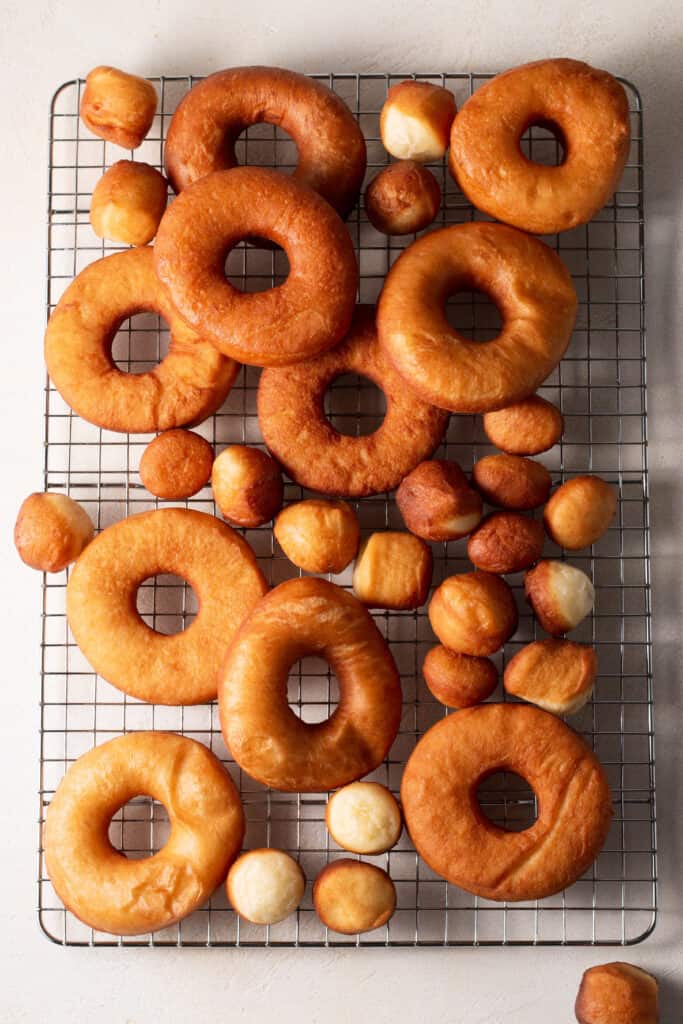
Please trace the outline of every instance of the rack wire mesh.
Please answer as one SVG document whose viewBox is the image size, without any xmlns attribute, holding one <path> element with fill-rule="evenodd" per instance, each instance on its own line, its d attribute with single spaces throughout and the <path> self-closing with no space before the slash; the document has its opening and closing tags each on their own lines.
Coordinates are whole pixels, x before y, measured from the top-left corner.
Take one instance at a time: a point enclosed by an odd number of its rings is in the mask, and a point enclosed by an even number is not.
<svg viewBox="0 0 683 1024">
<path fill-rule="evenodd" d="M 579 316 L 567 356 L 540 391 L 564 412 L 565 432 L 559 445 L 541 457 L 557 484 L 587 470 L 598 472 L 620 490 L 618 518 L 594 547 L 570 559 L 590 574 L 596 586 L 596 610 L 573 635 L 597 649 L 600 671 L 593 699 L 571 722 L 595 749 L 609 775 L 616 813 L 606 847 L 592 868 L 568 890 L 546 900 L 501 905 L 466 894 L 434 875 L 418 857 L 405 833 L 393 851 L 369 860 L 386 868 L 397 886 L 398 910 L 386 927 L 350 938 L 328 932 L 312 910 L 311 883 L 325 863 L 344 855 L 325 830 L 325 794 L 282 794 L 255 783 L 231 761 L 221 736 L 215 705 L 179 708 L 148 705 L 122 694 L 95 674 L 74 643 L 65 617 L 66 574 L 43 578 L 40 823 L 61 778 L 73 760 L 93 746 L 129 731 L 152 728 L 174 730 L 204 742 L 225 762 L 240 789 L 248 821 L 245 847 L 273 845 L 294 853 L 309 879 L 304 900 L 296 915 L 270 928 L 246 924 L 232 912 L 221 889 L 189 919 L 153 935 L 122 939 L 91 930 L 61 906 L 47 875 L 40 838 L 38 911 L 43 931 L 63 945 L 188 946 L 418 946 L 632 944 L 648 936 L 656 920 L 656 843 L 651 652 L 643 248 L 643 151 L 641 103 L 636 88 L 624 81 L 631 107 L 632 149 L 618 192 L 590 224 L 547 239 L 571 270 L 579 298 Z M 160 503 L 142 487 L 137 466 L 150 435 L 120 435 L 96 428 L 75 416 L 47 381 L 44 488 L 70 494 L 89 510 L 98 530 L 129 514 L 171 503 L 215 512 L 209 487 L 187 502 Z M 92 261 L 120 247 L 97 239 L 89 225 L 89 200 L 98 177 L 124 153 L 89 134 L 78 118 L 82 79 L 61 85 L 53 98 L 50 116 L 47 294 L 48 315 L 73 276 Z M 424 608 L 414 613 L 379 612 L 374 618 L 390 644 L 403 680 L 404 708 L 400 733 L 385 763 L 371 777 L 398 791 L 402 767 L 418 736 L 446 712 L 426 690 L 419 666 L 434 639 Z M 310 76 L 330 86 L 354 110 L 368 142 L 368 179 L 389 161 L 379 137 L 379 112 L 389 86 L 409 76 L 448 87 L 461 104 L 490 74 L 441 73 L 420 75 L 328 74 Z M 258 370 L 244 367 L 222 409 L 198 429 L 219 451 L 230 442 L 262 444 L 254 407 Z M 412 238 L 387 238 L 374 230 L 360 205 L 347 222 L 360 259 L 359 301 L 375 302 L 389 266 Z M 327 415 L 341 432 L 368 433 L 382 420 L 384 396 L 365 379 L 348 376 L 335 381 L 327 396 Z M 111 841 L 131 858 L 159 850 L 169 832 L 165 808 L 142 796 L 121 809 L 111 824 Z M 155 577 L 141 587 L 137 604 L 146 622 L 164 633 L 189 626 L 196 610 L 192 589 L 177 577 Z M 168 346 L 166 325 L 145 313 L 122 325 L 112 351 L 118 366 L 136 374 L 159 362 Z M 337 700 L 336 680 L 321 660 L 307 657 L 291 672 L 290 705 L 305 722 L 328 717 Z M 508 828 L 526 828 L 535 818 L 535 798 L 522 779 L 501 775 L 488 780 L 479 798 L 490 818 Z M 226 274 L 247 292 L 271 286 L 287 276 L 286 256 L 241 243 L 228 257 Z M 163 142 L 172 111 L 197 77 L 151 78 L 159 93 L 159 109 L 151 133 L 131 157 L 163 169 Z M 242 161 L 292 170 L 297 148 L 279 129 L 259 123 L 243 133 L 237 148 Z M 465 468 L 492 449 L 477 417 L 453 416 L 440 455 L 458 460 Z M 478 340 L 497 334 L 498 311 L 480 294 L 460 294 L 448 302 L 451 322 Z M 244 531 L 272 585 L 296 573 L 267 527 Z M 482 218 L 460 193 L 443 163 L 430 166 L 444 190 L 437 226 Z M 354 502 L 364 532 L 402 525 L 390 494 Z M 521 142 L 528 157 L 542 163 L 558 163 L 561 143 L 547 128 L 532 127 Z M 522 599 L 520 575 L 510 578 L 521 612 L 518 632 L 496 659 L 500 667 L 539 631 Z M 434 582 L 468 567 L 463 541 L 434 546 Z M 297 485 L 286 484 L 287 502 L 305 495 Z M 349 587 L 349 571 L 332 579 Z M 550 543 L 545 555 L 563 557 Z M 500 685 L 492 700 L 507 699 Z"/>
</svg>

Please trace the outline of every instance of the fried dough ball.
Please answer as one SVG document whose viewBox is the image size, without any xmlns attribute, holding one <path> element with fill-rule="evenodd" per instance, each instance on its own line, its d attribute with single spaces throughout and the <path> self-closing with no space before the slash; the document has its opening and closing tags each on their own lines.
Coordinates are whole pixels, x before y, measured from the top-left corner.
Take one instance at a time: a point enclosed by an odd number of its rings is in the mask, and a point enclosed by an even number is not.
<svg viewBox="0 0 683 1024">
<path fill-rule="evenodd" d="M 377 174 L 368 186 L 365 196 L 365 206 L 369 220 L 377 230 L 389 235 L 404 235 L 418 232 L 427 227 L 435 218 L 439 210 L 441 201 L 441 189 L 434 175 L 415 161 L 407 160 L 391 164 Z"/>
<path fill-rule="evenodd" d="M 476 567 L 485 571 L 500 574 L 514 573 L 533 565 L 540 557 L 543 551 L 544 537 L 543 524 L 521 513 L 508 511 L 492 512 L 470 536 L 467 547 L 467 555 Z"/>
<path fill-rule="evenodd" d="M 567 550 L 577 550 L 592 545 L 606 532 L 616 513 L 617 505 L 617 495 L 614 488 L 598 476 L 582 475 L 569 480 L 558 488 L 551 497 L 544 510 L 544 522 L 547 533 L 554 542 Z"/>
<path fill-rule="evenodd" d="M 484 457 L 473 465 L 472 481 L 488 503 L 508 509 L 524 511 L 540 507 L 547 501 L 552 483 L 550 473 L 541 463 L 520 456 L 505 454 L 497 454 Z"/>
<path fill-rule="evenodd" d="M 543 452 L 554 446 L 562 436 L 564 425 L 562 414 L 553 404 L 540 397 L 535 395 L 493 412 L 486 413 L 483 418 L 484 431 L 492 444 L 508 454 L 531 455 Z"/>
<path fill-rule="evenodd" d="M 153 167 L 146 163 L 121 160 L 108 169 L 95 185 L 90 207 L 90 221 L 96 235 L 101 238 L 136 246 L 147 245 L 155 236 L 166 207 L 167 197 L 167 183 L 164 177 Z"/>
<path fill-rule="evenodd" d="M 89 130 L 99 137 L 129 149 L 137 148 L 148 133 L 153 121 L 157 105 L 157 95 L 154 86 L 145 79 L 108 66 L 98 66 L 88 74 L 80 108 L 80 116 Z"/>
<path fill-rule="evenodd" d="M 288 854 L 281 850 L 272 848 L 262 848 L 249 851 L 241 855 L 232 865 L 227 876 L 226 889 L 231 905 L 238 915 L 246 920 L 259 925 L 270 925 L 278 923 L 294 912 L 302 900 L 305 888 L 305 877 L 300 865 Z"/>
<path fill-rule="evenodd" d="M 545 639 L 535 641 L 521 649 L 506 666 L 503 680 L 506 691 L 555 714 L 562 715 L 575 713 L 586 703 L 592 694 L 597 670 L 597 656 L 593 648 L 564 639 Z"/>
<path fill-rule="evenodd" d="M 491 659 L 456 653 L 440 644 L 430 649 L 425 658 L 422 669 L 425 680 L 430 691 L 435 698 L 449 708 L 463 708 L 473 706 L 486 700 L 495 690 L 498 679 L 497 670 Z"/>
<path fill-rule="evenodd" d="M 214 454 L 212 446 L 201 435 L 179 428 L 160 433 L 146 448 L 141 459 L 139 469 L 141 481 L 149 492 L 162 499 L 173 500 L 185 499 L 199 492 L 207 483 L 211 476 Z"/>
<path fill-rule="evenodd" d="M 476 571 L 449 577 L 443 581 L 434 593 L 429 606 L 429 617 L 432 628 L 443 645 L 454 652 L 480 657 L 490 655 L 500 648 L 516 631 L 518 618 L 517 610 L 511 589 L 500 577 L 486 572 Z"/>
<path fill-rule="evenodd" d="M 659 1024 L 658 982 L 654 976 L 633 965 L 621 962 L 614 962 L 593 967 L 584 972 L 575 1006 L 575 1014 L 579 1024 Z"/>
<path fill-rule="evenodd" d="M 231 522 L 243 527 L 254 528 L 272 519 L 282 504 L 284 488 L 281 472 L 275 460 L 262 450 L 242 445 L 234 445 L 223 450 L 214 461 L 211 479 L 215 501 L 224 517 Z"/>
<path fill-rule="evenodd" d="M 372 534 L 361 545 L 356 561 L 353 577 L 353 589 L 359 600 L 369 607 L 403 610 L 420 607 L 426 600 L 432 577 L 433 560 L 431 550 L 425 542 L 409 533 L 386 531 Z"/>
<path fill-rule="evenodd" d="M 358 549 L 360 529 L 357 517 L 350 505 L 343 501 L 331 499 L 308 499 L 289 506 L 280 512 L 274 524 L 274 534 L 285 554 L 293 564 L 307 572 L 316 573 L 340 573 L 350 564 Z"/>
<path fill-rule="evenodd" d="M 471 488 L 463 471 L 456 462 L 448 460 L 429 460 L 421 463 L 404 478 L 397 491 L 396 500 L 404 521 L 411 532 L 428 541 L 454 540 L 465 536 L 477 526 L 482 517 L 482 501 L 480 495 Z"/>
<path fill-rule="evenodd" d="M 328 830 L 336 843 L 348 851 L 360 854 L 375 855 L 385 852 L 397 843 L 402 827 L 402 818 L 397 800 L 386 787 L 374 782 L 359 781 L 350 784 L 335 792 L 329 799 L 326 810 L 326 822 Z"/>
<path fill-rule="evenodd" d="M 544 630 L 554 636 L 561 636 L 577 627 L 593 609 L 595 596 L 593 584 L 586 574 L 577 567 L 555 560 L 542 560 L 526 574 L 524 583 L 526 599 L 531 606 L 537 619 Z"/>
<path fill-rule="evenodd" d="M 65 495 L 57 493 L 34 493 L 24 500 L 20 508 L 14 530 L 14 543 L 23 562 L 33 568 L 46 572 L 57 573 L 76 560 L 94 535 L 94 527 L 88 514 L 76 501 Z"/>
<path fill-rule="evenodd" d="M 454 95 L 448 90 L 430 83 L 407 80 L 390 87 L 380 115 L 380 129 L 383 145 L 391 155 L 398 159 L 413 160 L 423 163 L 434 162 L 442 159 L 449 145 L 450 129 L 456 114 L 456 105 Z"/>
</svg>

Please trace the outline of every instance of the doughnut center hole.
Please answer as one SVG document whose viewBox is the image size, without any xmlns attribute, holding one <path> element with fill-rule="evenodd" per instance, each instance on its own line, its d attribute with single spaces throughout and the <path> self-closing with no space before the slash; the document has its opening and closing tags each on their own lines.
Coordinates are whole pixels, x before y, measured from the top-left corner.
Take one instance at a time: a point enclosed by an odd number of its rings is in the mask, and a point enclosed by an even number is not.
<svg viewBox="0 0 683 1024">
<path fill-rule="evenodd" d="M 495 825 L 507 831 L 516 832 L 524 831 L 533 826 L 538 816 L 537 802 L 535 793 L 524 778 L 510 771 L 498 771 L 483 779 L 477 787 L 476 798 L 483 815 Z"/>
<path fill-rule="evenodd" d="M 189 583 L 179 576 L 168 574 L 159 574 L 144 581 L 138 590 L 136 598 L 137 610 L 143 620 L 150 628 L 163 635 L 170 635 L 180 633 L 189 627 L 195 619 L 198 609 L 198 604 L 195 593 Z"/>
<path fill-rule="evenodd" d="M 386 413 L 386 397 L 381 389 L 367 378 L 356 374 L 349 373 L 340 375 L 331 381 L 324 397 L 324 410 L 326 418 L 337 432 L 344 435 L 357 437 L 372 435 L 381 425 Z"/>
<path fill-rule="evenodd" d="M 243 129 L 234 142 L 235 155 L 239 164 L 244 165 L 272 168 L 286 174 L 293 174 L 298 163 L 299 155 L 297 144 L 289 134 L 278 126 L 265 122 L 257 122 Z"/>
<path fill-rule="evenodd" d="M 112 361 L 120 371 L 132 374 L 142 374 L 153 370 L 168 354 L 170 335 L 168 325 L 157 313 L 143 312 L 135 314 L 123 321 L 112 341 L 111 350 Z"/>
<path fill-rule="evenodd" d="M 291 711 L 304 723 L 313 725 L 326 721 L 336 709 L 339 699 L 339 690 L 337 678 L 325 660 L 315 656 L 307 656 L 294 663 L 289 672 L 287 696 Z"/>
<path fill-rule="evenodd" d="M 446 318 L 450 326 L 466 339 L 478 342 L 485 342 L 493 340 L 500 335 L 503 324 L 500 310 L 488 294 L 478 289 L 471 288 L 459 290 L 451 295 L 446 301 Z"/>
<path fill-rule="evenodd" d="M 117 811 L 110 822 L 108 835 L 111 845 L 130 860 L 138 860 L 147 858 L 160 851 L 168 840 L 171 828 L 168 814 L 164 806 L 148 796 L 140 795 L 132 799 Z"/>
<path fill-rule="evenodd" d="M 560 126 L 555 122 L 541 118 L 533 120 L 525 130 L 520 139 L 520 149 L 522 153 L 530 162 L 544 166 L 560 166 L 565 162 L 567 149 L 564 134 Z"/>
<path fill-rule="evenodd" d="M 228 252 L 225 262 L 225 276 L 229 283 L 240 292 L 255 293 L 267 291 L 284 283 L 290 273 L 290 264 L 285 250 L 273 243 L 255 238 L 242 241 Z"/>
</svg>

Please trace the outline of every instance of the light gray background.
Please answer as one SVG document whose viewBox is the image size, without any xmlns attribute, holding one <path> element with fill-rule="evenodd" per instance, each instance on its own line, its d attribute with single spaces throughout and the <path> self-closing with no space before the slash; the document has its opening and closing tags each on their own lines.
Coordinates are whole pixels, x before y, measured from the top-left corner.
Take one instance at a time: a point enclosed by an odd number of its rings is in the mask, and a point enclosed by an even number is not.
<svg viewBox="0 0 683 1024">
<path fill-rule="evenodd" d="M 224 0 L 118 0 L 110 5 L 85 0 L 1 0 L 0 5 L 0 310 L 2 337 L 0 396 L 2 467 L 0 510 L 5 572 L 0 693 L 0 965 L 0 1021 L 179 1022 L 221 1019 L 335 1024 L 348 1021 L 403 1022 L 427 1020 L 432 1024 L 562 1024 L 573 1019 L 572 1007 L 581 972 L 591 964 L 623 956 L 657 973 L 663 982 L 664 1022 L 683 1020 L 680 868 L 683 836 L 679 811 L 681 776 L 681 565 L 679 511 L 683 498 L 680 398 L 683 379 L 681 215 L 683 114 L 683 4 L 678 0 L 553 0 L 436 0 L 345 0 L 337 6 L 321 0 L 258 0 L 239 4 Z M 660 921 L 652 938 L 632 950 L 546 949 L 335 951 L 80 950 L 55 948 L 40 934 L 36 918 L 39 636 L 40 577 L 20 565 L 9 542 L 19 500 L 41 486 L 47 119 L 49 99 L 57 84 L 105 62 L 142 74 L 202 73 L 239 63 L 279 64 L 301 70 L 496 70 L 546 56 L 576 56 L 630 78 L 643 93 L 645 112 L 648 328 L 660 848 Z"/>
</svg>

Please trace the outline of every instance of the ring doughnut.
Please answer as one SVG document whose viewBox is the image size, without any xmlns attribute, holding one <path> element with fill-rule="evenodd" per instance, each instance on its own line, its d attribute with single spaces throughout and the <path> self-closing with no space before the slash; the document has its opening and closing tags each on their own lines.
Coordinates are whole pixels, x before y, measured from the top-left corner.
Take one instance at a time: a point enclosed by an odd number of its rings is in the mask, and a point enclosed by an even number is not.
<svg viewBox="0 0 683 1024">
<path fill-rule="evenodd" d="M 47 870 L 57 895 L 71 912 L 92 928 L 119 935 L 135 935 L 155 931 L 179 921 L 205 902 L 226 875 L 227 869 L 241 847 L 244 831 L 244 817 L 238 792 L 226 770 L 210 750 L 194 740 L 167 732 L 138 732 L 120 736 L 87 752 L 69 768 L 47 810 L 44 840 Z M 140 859 L 129 859 L 112 846 L 107 833 L 112 816 L 129 801 L 139 795 L 151 796 L 166 807 L 172 828 L 168 841 L 156 854 Z"/>
<path fill-rule="evenodd" d="M 239 625 L 267 588 L 250 546 L 226 524 L 205 513 L 181 508 L 167 508 L 133 515 L 106 528 L 84 551 L 70 577 L 67 588 L 67 618 L 77 643 L 96 671 L 119 689 L 139 699 L 165 705 L 198 704 L 216 697 L 218 673 L 228 645 Z M 200 607 L 194 623 L 180 633 L 166 636 L 147 626 L 136 609 L 136 591 L 145 580 L 162 573 L 177 574 L 187 580 L 194 590 Z"/>
<path fill-rule="evenodd" d="M 538 899 L 554 894 L 574 882 L 594 862 L 606 839 L 612 814 L 609 786 L 601 765 L 582 739 L 554 715 L 530 706 L 498 703 L 466 709 L 442 719 L 421 738 L 406 765 L 401 786 L 401 799 L 407 828 L 419 854 L 435 872 L 453 884 L 485 899 L 514 901 Z M 483 779 L 500 771 L 514 772 L 526 780 L 538 796 L 538 820 L 526 831 L 510 832 L 493 824 L 478 807 L 477 787 Z"/>
<path fill-rule="evenodd" d="M 372 307 L 360 306 L 356 309 L 350 332 L 341 344 L 321 357 L 288 368 L 264 370 L 260 378 L 257 401 L 259 424 L 266 444 L 291 478 L 302 486 L 327 494 L 360 497 L 393 489 L 419 463 L 430 456 L 439 445 L 448 421 L 448 414 L 424 402 L 409 390 L 378 345 Z M 333 379 L 347 373 L 355 373 L 367 378 L 382 389 L 386 397 L 386 413 L 383 423 L 371 435 L 354 437 L 339 433 L 327 419 L 324 408 L 324 396 Z"/>
<path fill-rule="evenodd" d="M 129 433 L 151 433 L 203 421 L 220 407 L 234 382 L 240 366 L 223 356 L 180 318 L 154 271 L 152 248 L 137 248 L 107 256 L 86 267 L 67 288 L 49 320 L 45 338 L 45 356 L 50 377 L 63 399 L 82 418 L 104 429 Z M 120 371 L 112 360 L 111 349 L 117 330 L 128 317 L 143 311 L 157 312 L 170 325 L 171 337 L 167 356 L 152 371 L 136 374 Z"/>
<path fill-rule="evenodd" d="M 364 176 L 366 164 L 366 148 L 362 132 L 348 107 L 334 92 L 317 81 L 291 71 L 266 67 L 242 67 L 217 72 L 194 86 L 179 105 L 170 122 L 165 149 L 166 172 L 177 192 L 212 172 L 237 167 L 235 144 L 240 133 L 249 126 L 263 122 L 276 125 L 291 136 L 298 149 L 298 163 L 293 176 L 320 193 L 344 218 L 355 205 Z"/>
<path fill-rule="evenodd" d="M 311 577 L 291 579 L 277 586 L 254 608 L 231 643 L 219 679 L 219 703 L 221 726 L 226 743 L 239 766 L 259 782 L 282 791 L 323 792 L 352 782 L 379 766 L 397 735 L 401 711 L 401 688 L 395 663 L 387 645 L 366 609 L 349 593 L 327 581 Z M 290 709 L 287 698 L 288 673 L 293 663 L 311 653 L 326 659 L 339 679 L 339 705 L 326 721 L 313 725 L 305 723 Z"/>
<path fill-rule="evenodd" d="M 463 106 L 451 128 L 449 167 L 460 188 L 475 206 L 497 219 L 534 234 L 553 234 L 587 222 L 603 207 L 616 189 L 628 156 L 630 144 L 629 104 L 624 88 L 609 74 L 574 59 L 552 59 L 526 64 L 500 74 L 479 89 Z M 556 130 L 564 147 L 564 159 L 559 166 L 545 166 L 526 158 L 519 147 L 522 135 L 531 125 L 550 126 Z"/>
<path fill-rule="evenodd" d="M 503 407 L 534 392 L 561 360 L 570 338 L 578 303 L 569 273 L 558 256 L 542 242 L 505 225 L 477 222 L 453 225 L 427 234 L 410 245 L 393 265 L 386 278 L 378 307 L 378 330 L 381 345 L 406 383 L 428 402 L 456 413 L 479 413 Z M 445 301 L 450 295 L 469 288 L 489 294 L 499 309 L 503 323 L 499 336 L 488 342 L 471 341 L 449 325 L 445 313 Z"/>
<path fill-rule="evenodd" d="M 294 179 L 265 168 L 243 167 L 210 174 L 183 191 L 170 206 L 161 221 L 154 248 L 156 272 L 168 289 L 179 312 L 194 329 L 209 337 L 221 352 L 252 365 L 283 365 L 316 356 L 336 345 L 348 330 L 353 312 L 358 275 L 356 258 L 350 235 L 338 215 L 318 194 Z M 226 253 L 245 237 L 260 236 L 285 248 L 291 266 L 286 282 L 262 292 L 248 294 L 234 287 L 225 277 L 224 265 Z"/>
</svg>

